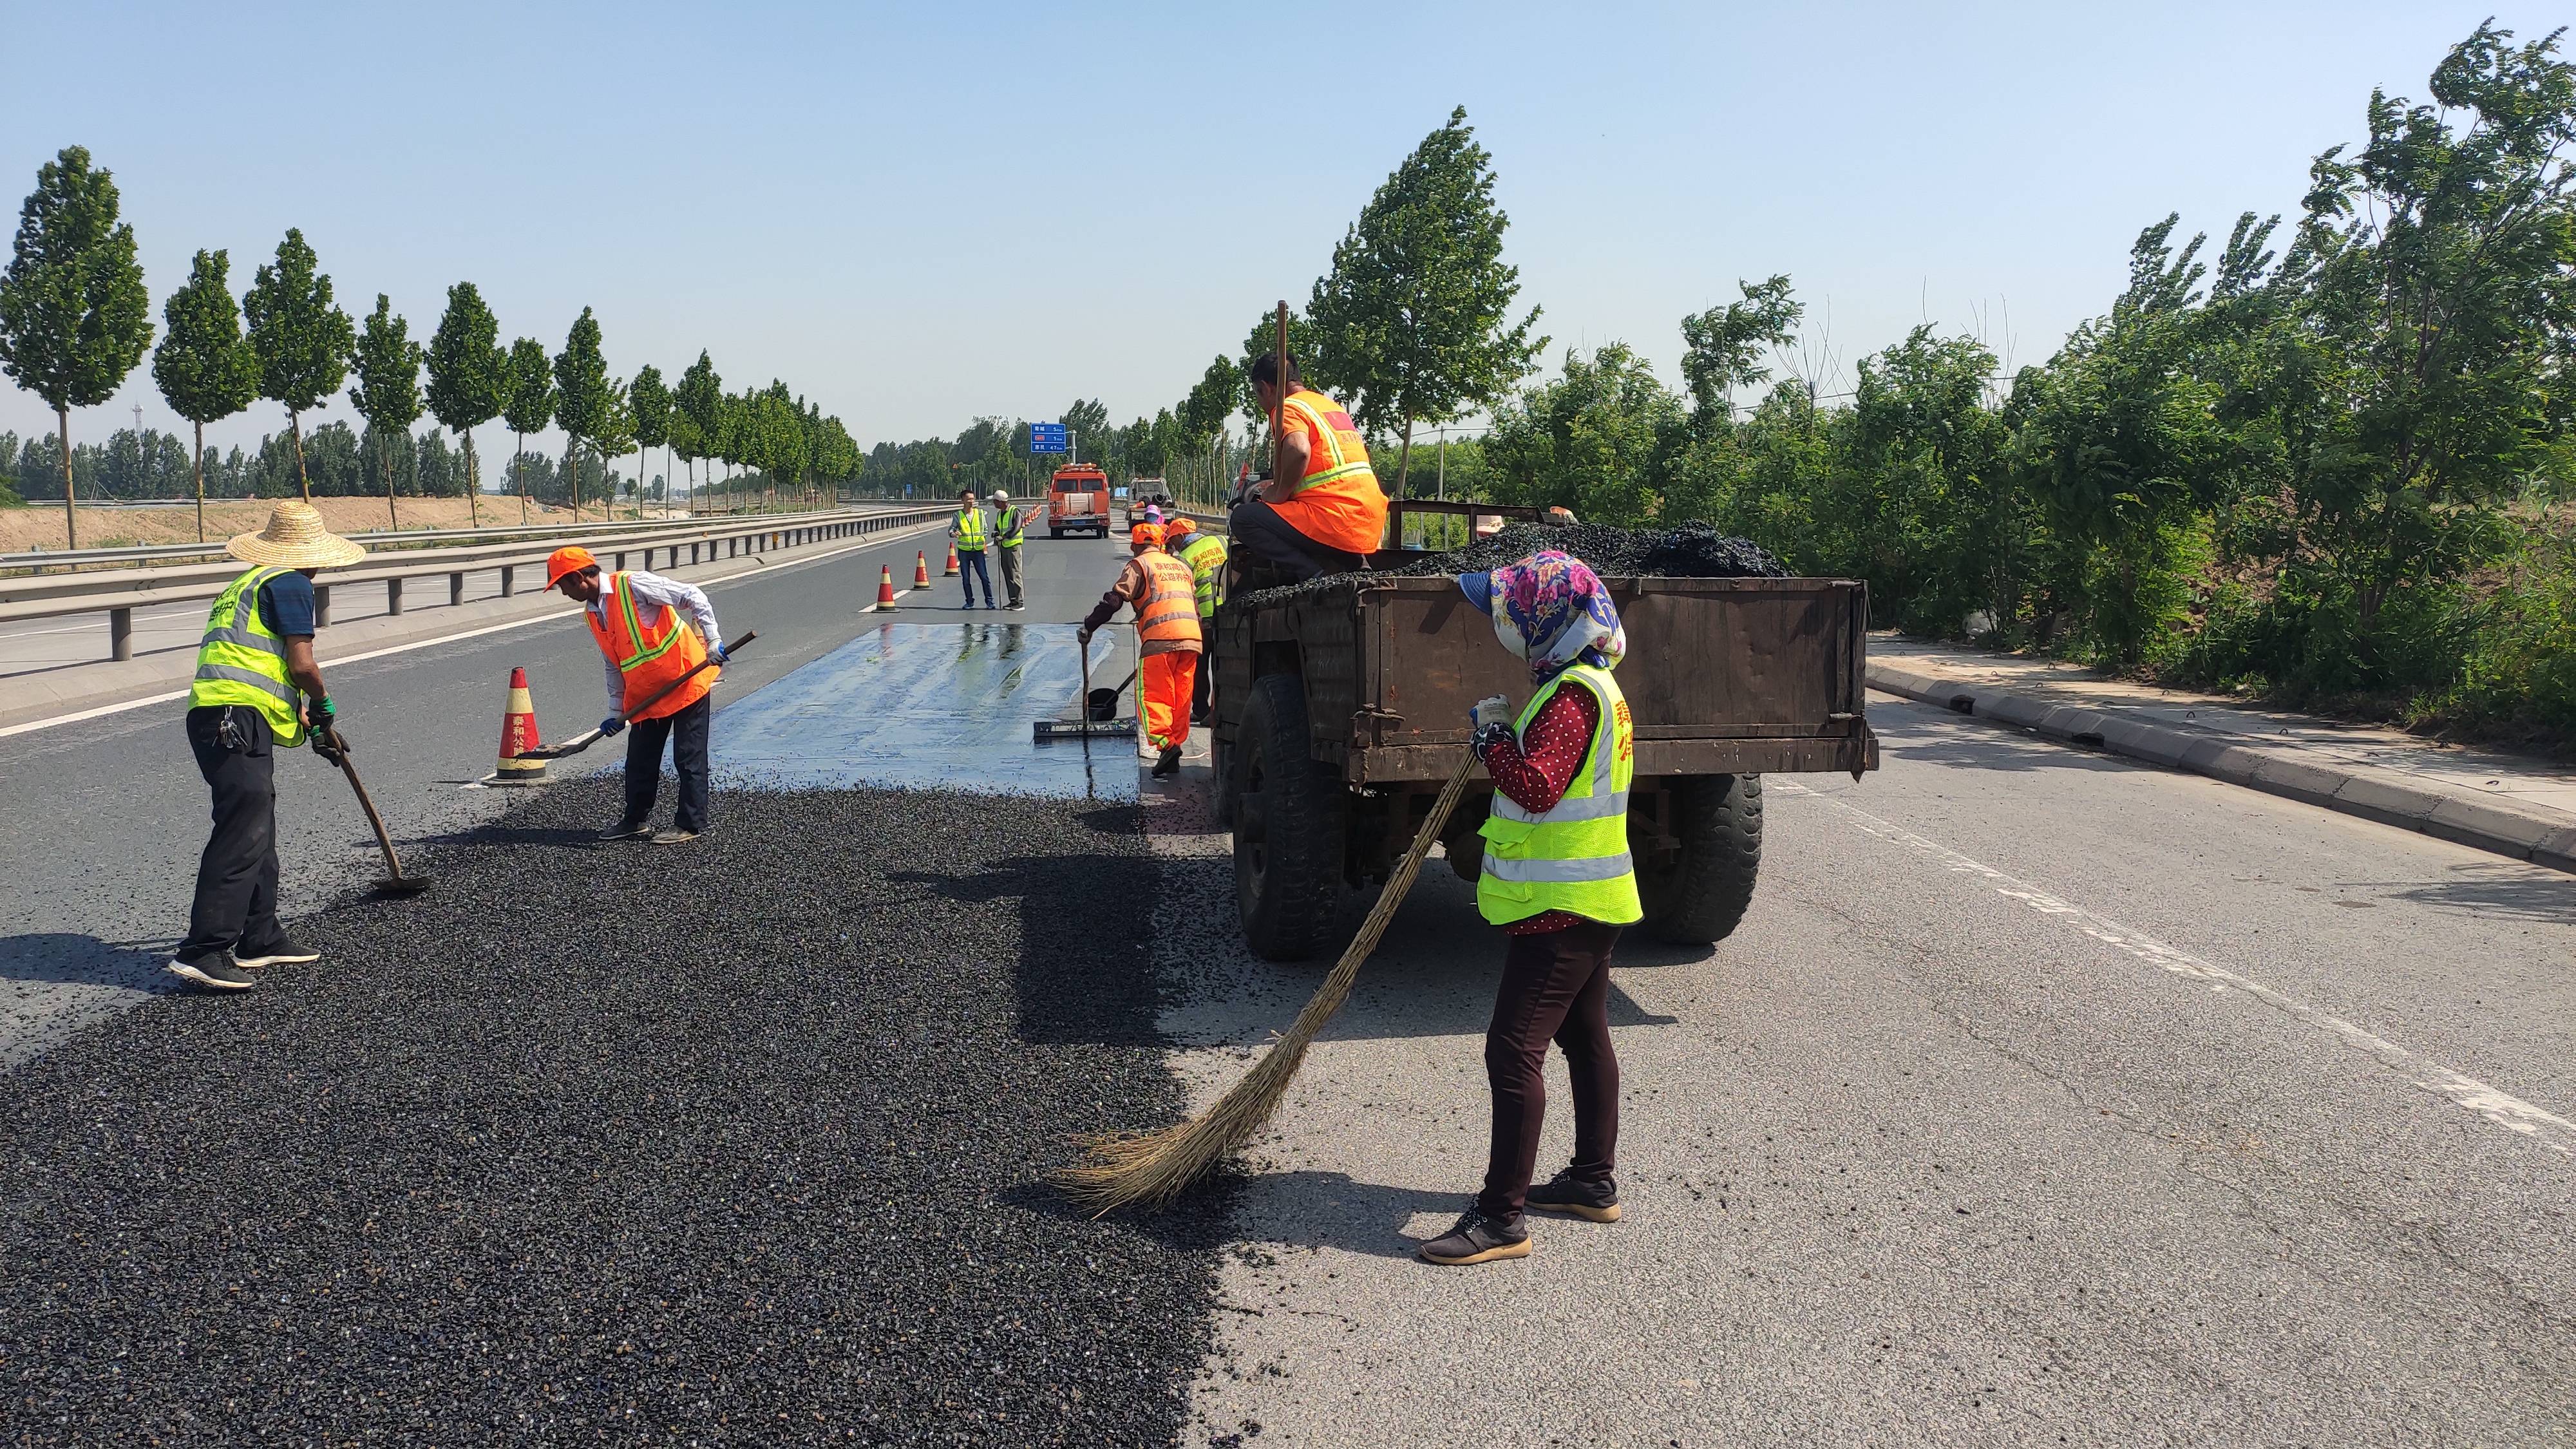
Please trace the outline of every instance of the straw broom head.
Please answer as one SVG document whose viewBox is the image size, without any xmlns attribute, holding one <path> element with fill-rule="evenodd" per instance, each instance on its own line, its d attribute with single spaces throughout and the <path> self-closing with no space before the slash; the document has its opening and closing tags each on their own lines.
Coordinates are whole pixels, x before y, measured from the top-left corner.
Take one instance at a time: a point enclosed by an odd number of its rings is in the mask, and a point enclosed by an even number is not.
<svg viewBox="0 0 2576 1449">
<path fill-rule="evenodd" d="M 1051 1179 L 1073 1202 L 1097 1216 L 1130 1204 L 1159 1210 L 1228 1155 L 1246 1145 L 1274 1115 L 1313 1040 L 1346 1000 L 1356 976 L 1413 883 L 1432 842 L 1439 837 L 1478 761 L 1469 750 L 1447 781 L 1406 854 L 1387 881 L 1376 904 L 1330 974 L 1287 1031 L 1244 1078 L 1201 1115 L 1156 1133 L 1098 1136 L 1085 1141 L 1089 1160 L 1051 1175 Z"/>
</svg>

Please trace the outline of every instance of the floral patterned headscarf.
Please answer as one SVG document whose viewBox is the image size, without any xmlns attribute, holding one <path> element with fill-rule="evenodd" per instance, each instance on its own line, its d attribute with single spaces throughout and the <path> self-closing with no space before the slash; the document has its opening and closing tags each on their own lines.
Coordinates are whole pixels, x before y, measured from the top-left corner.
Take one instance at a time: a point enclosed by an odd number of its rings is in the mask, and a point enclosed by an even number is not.
<svg viewBox="0 0 2576 1449">
<path fill-rule="evenodd" d="M 1614 668 L 1625 655 L 1625 635 L 1607 586 L 1586 563 L 1561 551 L 1547 550 L 1489 573 L 1461 575 L 1460 586 L 1470 601 L 1492 617 L 1501 644 L 1529 664 L 1534 680 L 1542 683 L 1583 657 L 1603 668 Z"/>
</svg>

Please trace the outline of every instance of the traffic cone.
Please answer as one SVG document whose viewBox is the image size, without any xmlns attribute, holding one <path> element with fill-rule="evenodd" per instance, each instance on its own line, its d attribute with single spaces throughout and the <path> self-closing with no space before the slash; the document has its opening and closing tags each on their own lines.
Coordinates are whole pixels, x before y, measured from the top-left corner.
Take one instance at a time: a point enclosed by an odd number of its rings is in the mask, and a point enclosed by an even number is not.
<svg viewBox="0 0 2576 1449">
<path fill-rule="evenodd" d="M 956 550 L 952 543 L 948 550 L 946 564 L 944 571 L 946 576 L 957 576 L 960 572 L 960 566 Z"/>
<path fill-rule="evenodd" d="M 917 552 L 916 574 L 913 586 L 917 589 L 927 589 L 930 585 L 930 577 L 926 561 L 926 552 Z"/>
<path fill-rule="evenodd" d="M 882 565 L 881 570 L 881 580 L 876 603 L 880 608 L 891 607 L 896 603 L 895 589 L 892 582 L 890 565 Z"/>
<path fill-rule="evenodd" d="M 495 773 L 486 783 L 497 786 L 519 786 L 545 783 L 547 776 L 547 761 L 520 757 L 542 746 L 525 667 L 514 667 L 510 676 Z"/>
</svg>

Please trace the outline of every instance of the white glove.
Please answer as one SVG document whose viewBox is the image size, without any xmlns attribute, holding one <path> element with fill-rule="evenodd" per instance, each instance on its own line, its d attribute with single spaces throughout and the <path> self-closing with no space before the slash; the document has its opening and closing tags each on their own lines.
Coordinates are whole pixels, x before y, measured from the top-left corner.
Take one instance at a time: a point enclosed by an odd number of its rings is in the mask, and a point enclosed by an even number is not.
<svg viewBox="0 0 2576 1449">
<path fill-rule="evenodd" d="M 1479 728 L 1490 723 L 1508 725 L 1512 720 L 1513 712 L 1506 697 L 1497 694 L 1477 701 L 1471 709 L 1472 723 Z"/>
</svg>

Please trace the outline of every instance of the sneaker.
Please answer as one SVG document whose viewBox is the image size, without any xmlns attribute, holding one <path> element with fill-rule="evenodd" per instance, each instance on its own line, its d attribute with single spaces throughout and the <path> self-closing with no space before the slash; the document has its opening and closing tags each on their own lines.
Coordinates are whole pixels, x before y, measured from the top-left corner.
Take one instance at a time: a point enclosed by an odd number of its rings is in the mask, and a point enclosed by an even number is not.
<svg viewBox="0 0 2576 1449">
<path fill-rule="evenodd" d="M 256 968 L 282 964 L 300 964 L 318 961 L 320 952 L 281 937 L 276 944 L 264 950 L 244 953 L 237 949 L 234 954 L 234 964 L 244 968 Z"/>
<path fill-rule="evenodd" d="M 1013 611 L 1025 611 L 1027 606 L 1024 602 L 1014 602 L 1007 607 Z"/>
<path fill-rule="evenodd" d="M 165 969 L 173 974 L 207 988 L 230 991 L 249 989 L 256 984 L 256 978 L 237 967 L 229 951 L 219 951 L 191 957 L 176 957 Z"/>
<path fill-rule="evenodd" d="M 1621 1212 L 1614 1181 L 1586 1182 L 1575 1179 L 1570 1172 L 1559 1172 L 1549 1183 L 1531 1188 L 1526 1197 L 1528 1209 L 1571 1215 L 1600 1223 L 1618 1222 Z"/>
<path fill-rule="evenodd" d="M 1177 773 L 1181 763 L 1181 750 L 1176 746 L 1166 746 L 1161 749 L 1156 762 L 1149 773 L 1155 778 L 1164 778 Z"/>
<path fill-rule="evenodd" d="M 598 840 L 609 841 L 643 837 L 651 832 L 649 821 L 628 819 L 621 821 L 599 834 Z"/>
<path fill-rule="evenodd" d="M 1492 1218 L 1471 1206 L 1447 1234 L 1420 1245 L 1417 1255 L 1429 1262 L 1445 1265 L 1468 1265 L 1503 1259 L 1527 1257 L 1531 1251 L 1530 1237 L 1519 1216 L 1506 1221 Z"/>
<path fill-rule="evenodd" d="M 651 835 L 651 843 L 668 845 L 691 842 L 699 837 L 699 831 L 672 827 Z"/>
</svg>

